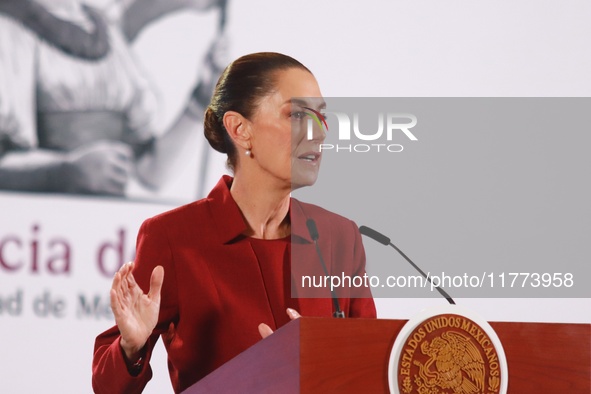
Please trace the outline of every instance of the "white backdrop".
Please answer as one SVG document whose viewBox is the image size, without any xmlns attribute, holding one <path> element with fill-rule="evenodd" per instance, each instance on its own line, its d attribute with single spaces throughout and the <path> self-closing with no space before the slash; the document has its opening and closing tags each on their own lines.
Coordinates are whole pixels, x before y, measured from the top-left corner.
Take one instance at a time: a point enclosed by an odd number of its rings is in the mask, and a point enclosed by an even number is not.
<svg viewBox="0 0 591 394">
<path fill-rule="evenodd" d="M 591 24 L 591 3 L 583 1 L 526 1 L 506 3 L 493 1 L 357 1 L 319 2 L 310 0 L 285 2 L 255 0 L 239 1 L 230 1 L 228 19 L 229 59 L 254 51 L 280 51 L 299 59 L 315 73 L 325 96 L 587 96 L 591 93 Z M 117 200 L 10 193 L 0 193 L 0 241 L 4 243 L 2 257 L 11 270 L 0 265 L 0 334 L 4 339 L 0 344 L 0 392 L 13 393 L 50 392 L 79 393 L 90 392 L 91 359 L 94 337 L 113 323 L 107 307 L 110 274 L 120 262 L 132 259 L 136 232 L 142 220 L 174 206 Z M 587 299 L 463 299 L 456 302 L 479 312 L 486 320 L 578 322 L 591 322 L 591 301 Z M 378 313 L 381 318 L 408 318 L 425 306 L 446 302 L 438 299 L 377 299 Z M 164 352 L 160 344 L 152 360 L 155 376 L 145 392 L 153 393 L 171 392 Z M 213 156 L 208 174 L 210 185 L 224 170 L 222 157 Z M 590 221 L 589 211 L 586 207 L 581 214 Z M 172 74 L 167 84 L 176 84 Z M 175 14 L 166 18 L 184 18 Z"/>
</svg>

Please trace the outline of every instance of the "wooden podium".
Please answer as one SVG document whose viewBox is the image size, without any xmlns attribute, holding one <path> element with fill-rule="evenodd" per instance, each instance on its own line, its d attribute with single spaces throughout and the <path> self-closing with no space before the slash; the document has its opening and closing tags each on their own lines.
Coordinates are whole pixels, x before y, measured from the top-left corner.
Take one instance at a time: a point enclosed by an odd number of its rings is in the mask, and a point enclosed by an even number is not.
<svg viewBox="0 0 591 394">
<path fill-rule="evenodd" d="M 288 324 L 228 362 L 185 391 L 184 394 L 210 393 L 388 393 L 388 362 L 392 346 L 406 320 L 301 318 Z M 587 394 L 591 393 L 591 324 L 577 324 L 491 322 L 504 348 L 507 359 L 509 374 L 508 392 L 514 394 Z"/>
</svg>

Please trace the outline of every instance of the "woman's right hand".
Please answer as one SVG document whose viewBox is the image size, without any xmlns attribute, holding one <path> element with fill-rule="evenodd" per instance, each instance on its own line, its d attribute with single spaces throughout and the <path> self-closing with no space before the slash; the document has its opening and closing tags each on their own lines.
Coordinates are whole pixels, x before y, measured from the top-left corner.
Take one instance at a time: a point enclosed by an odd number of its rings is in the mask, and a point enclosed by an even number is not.
<svg viewBox="0 0 591 394">
<path fill-rule="evenodd" d="M 124 265 L 115 275 L 110 293 L 112 310 L 121 336 L 120 344 L 128 360 L 137 359 L 141 350 L 144 346 L 155 327 L 158 319 L 160 304 L 160 296 L 164 275 L 164 270 L 162 266 L 155 267 L 151 275 L 149 293 L 145 294 L 137 284 L 132 274 L 133 262 Z"/>
</svg>

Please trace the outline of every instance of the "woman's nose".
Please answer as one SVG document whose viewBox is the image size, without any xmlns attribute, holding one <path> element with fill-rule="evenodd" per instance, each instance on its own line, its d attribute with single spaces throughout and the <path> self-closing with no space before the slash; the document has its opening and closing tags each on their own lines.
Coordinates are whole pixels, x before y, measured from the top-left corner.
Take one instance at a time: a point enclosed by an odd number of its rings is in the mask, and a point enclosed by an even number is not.
<svg viewBox="0 0 591 394">
<path fill-rule="evenodd" d="M 321 142 L 326 138 L 326 128 L 324 119 L 312 119 L 310 116 L 307 120 L 307 139 L 316 141 Z"/>
</svg>

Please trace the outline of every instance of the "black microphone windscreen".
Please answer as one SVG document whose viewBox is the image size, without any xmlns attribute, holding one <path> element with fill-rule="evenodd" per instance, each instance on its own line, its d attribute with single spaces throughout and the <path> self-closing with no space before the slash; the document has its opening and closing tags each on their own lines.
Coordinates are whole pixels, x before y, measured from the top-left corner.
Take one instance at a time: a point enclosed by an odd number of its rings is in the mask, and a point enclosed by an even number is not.
<svg viewBox="0 0 591 394">
<path fill-rule="evenodd" d="M 314 241 L 318 240 L 319 236 L 318 230 L 317 229 L 316 224 L 314 220 L 310 218 L 306 222 L 307 227 L 310 235 L 313 241 Z"/>
<path fill-rule="evenodd" d="M 359 229 L 360 233 L 367 236 L 384 245 L 388 246 L 391 243 L 390 238 L 366 226 L 360 226 Z"/>
</svg>

